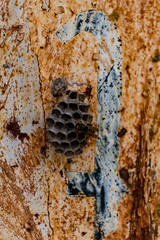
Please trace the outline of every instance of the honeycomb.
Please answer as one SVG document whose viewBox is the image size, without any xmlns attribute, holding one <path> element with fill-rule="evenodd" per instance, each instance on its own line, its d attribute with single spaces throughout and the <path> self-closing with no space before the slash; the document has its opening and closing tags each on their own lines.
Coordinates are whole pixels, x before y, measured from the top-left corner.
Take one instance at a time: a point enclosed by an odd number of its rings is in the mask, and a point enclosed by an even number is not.
<svg viewBox="0 0 160 240">
<path fill-rule="evenodd" d="M 49 142 L 54 146 L 56 152 L 59 153 L 64 154 L 67 158 L 71 158 L 76 155 L 80 155 L 83 151 L 83 147 L 87 144 L 89 137 L 86 131 L 82 131 L 77 130 L 77 123 L 86 125 L 86 123 L 91 123 L 93 118 L 91 114 L 89 113 L 89 109 L 90 105 L 85 102 L 85 95 L 76 91 L 68 90 L 65 93 L 63 98 L 52 111 L 51 115 L 47 118 L 46 123 L 46 128 Z"/>
</svg>

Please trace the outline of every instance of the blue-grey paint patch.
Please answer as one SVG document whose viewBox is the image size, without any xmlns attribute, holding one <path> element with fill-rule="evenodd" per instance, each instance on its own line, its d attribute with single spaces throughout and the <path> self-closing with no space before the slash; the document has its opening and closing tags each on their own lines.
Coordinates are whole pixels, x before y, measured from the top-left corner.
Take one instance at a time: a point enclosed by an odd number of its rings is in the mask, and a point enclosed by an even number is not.
<svg viewBox="0 0 160 240">
<path fill-rule="evenodd" d="M 89 10 L 76 15 L 69 21 L 57 33 L 59 40 L 65 43 L 81 32 L 86 31 L 91 33 L 94 35 L 100 46 L 99 51 L 100 56 L 98 80 L 98 94 L 97 99 L 98 99 L 97 122 L 99 129 L 99 134 L 96 142 L 95 163 L 95 171 L 92 173 L 68 173 L 68 193 L 71 195 L 81 196 L 79 195 L 94 196 L 96 199 L 96 215 L 95 219 L 97 227 L 95 230 L 95 240 L 99 240 L 116 230 L 118 211 L 119 198 L 126 189 L 121 180 L 117 171 L 118 169 L 118 159 L 120 146 L 120 142 L 117 134 L 120 127 L 120 110 L 121 104 L 122 74 L 121 75 L 122 67 L 121 40 L 115 24 L 107 20 L 107 16 L 101 11 Z"/>
</svg>

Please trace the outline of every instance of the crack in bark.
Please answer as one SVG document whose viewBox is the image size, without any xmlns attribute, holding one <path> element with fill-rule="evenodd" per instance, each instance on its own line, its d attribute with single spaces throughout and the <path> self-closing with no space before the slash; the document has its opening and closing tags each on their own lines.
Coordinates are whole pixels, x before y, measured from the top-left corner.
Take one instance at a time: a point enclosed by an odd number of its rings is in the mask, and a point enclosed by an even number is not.
<svg viewBox="0 0 160 240">
<path fill-rule="evenodd" d="M 0 100 L 0 111 L 5 108 L 6 102 L 7 104 L 8 97 L 10 93 L 11 89 L 11 86 L 4 101 L 2 103 Z"/>
<path fill-rule="evenodd" d="M 6 102 L 7 104 L 8 97 L 10 93 L 12 86 L 9 88 L 8 93 L 5 92 L 7 91 L 7 90 L 9 86 L 10 82 L 13 72 L 14 71 L 12 71 L 9 78 L 7 82 L 4 86 L 5 87 L 0 87 L 2 90 L 2 95 L 4 95 L 6 93 L 6 96 L 5 100 L 4 101 L 0 101 L 0 111 L 5 108 Z"/>
<path fill-rule="evenodd" d="M 133 192 L 133 205 L 131 210 L 130 231 L 130 235 L 129 239 L 131 240 L 135 239 L 140 240 L 142 239 L 147 240 L 151 240 L 156 238 L 157 236 L 157 226 L 154 226 L 154 219 L 152 219 L 151 209 L 150 211 L 146 207 L 147 204 L 149 207 L 149 202 L 145 200 L 145 188 L 146 182 L 148 178 L 147 169 L 151 168 L 151 162 L 147 167 L 146 163 L 148 162 L 147 154 L 148 152 L 148 148 L 147 143 L 145 139 L 145 129 L 144 127 L 146 119 L 145 118 L 146 109 L 145 109 L 141 111 L 141 119 L 138 127 L 139 137 L 139 145 L 137 150 L 136 171 L 136 179 L 135 188 Z M 145 169 L 144 173 L 143 169 Z M 151 187 L 150 190 L 152 191 Z"/>
<path fill-rule="evenodd" d="M 49 207 L 50 203 L 49 199 L 50 193 L 50 186 L 48 178 L 47 180 L 46 178 L 48 190 L 47 204 L 47 210 L 48 214 L 49 226 L 51 230 L 52 236 L 51 234 L 51 238 L 54 234 L 54 230 L 51 224 L 51 221 Z"/>
<path fill-rule="evenodd" d="M 46 130 L 45 115 L 44 101 L 43 100 L 42 90 L 41 75 L 40 71 L 39 58 L 37 53 L 36 55 L 37 60 L 39 75 L 39 82 L 41 95 L 42 105 L 43 111 L 44 127 L 44 137 L 45 149 L 46 147 Z M 47 178 L 46 169 L 45 170 L 45 178 L 47 182 L 48 193 L 47 200 L 47 209 L 48 217 L 49 225 L 51 232 L 51 239 L 54 233 L 54 230 L 51 224 L 50 214 L 49 207 L 50 203 L 49 205 L 50 188 L 49 182 Z M 46 158 L 46 153 L 45 156 Z"/>
</svg>

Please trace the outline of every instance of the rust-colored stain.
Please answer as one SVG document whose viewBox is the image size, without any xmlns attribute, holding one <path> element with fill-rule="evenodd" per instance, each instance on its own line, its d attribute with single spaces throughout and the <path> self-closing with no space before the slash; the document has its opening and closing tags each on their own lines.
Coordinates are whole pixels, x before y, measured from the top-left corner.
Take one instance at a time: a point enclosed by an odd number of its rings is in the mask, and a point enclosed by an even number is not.
<svg viewBox="0 0 160 240">
<path fill-rule="evenodd" d="M 91 86 L 87 86 L 84 92 L 84 93 L 89 100 L 92 96 L 93 97 L 94 96 L 90 93 L 92 92 L 92 87 Z"/>
<path fill-rule="evenodd" d="M 17 138 L 22 141 L 22 143 L 25 137 L 28 141 L 29 139 L 29 135 L 28 137 L 27 133 L 24 133 L 20 131 L 20 128 L 18 123 L 15 118 L 15 116 L 12 120 L 11 118 L 9 122 L 8 121 L 5 127 L 6 130 L 9 135 L 10 133 L 13 138 L 19 137 Z"/>
<path fill-rule="evenodd" d="M 53 79 L 64 76 L 70 82 L 85 83 L 89 85 L 74 85 L 74 90 L 84 92 L 88 99 L 94 122 L 96 122 L 97 82 L 98 67 L 97 62 L 99 58 L 98 50 L 98 44 L 92 35 L 84 33 L 64 45 L 56 38 L 56 31 L 75 14 L 93 8 L 105 12 L 112 20 L 116 22 L 121 35 L 123 57 L 121 127 L 119 133 L 121 146 L 119 160 L 119 174 L 128 188 L 128 192 L 121 198 L 118 209 L 119 213 L 116 231 L 103 239 L 110 240 L 160 240 L 160 186 L 159 182 L 160 174 L 160 166 L 159 162 L 160 154 L 160 90 L 159 77 L 160 73 L 159 54 L 160 24 L 159 14 L 160 10 L 159 2 L 152 0 L 148 1 L 144 0 L 134 1 L 123 0 L 115 1 L 108 0 L 92 1 L 75 1 L 70 0 L 52 1 L 21 1 L 12 2 L 8 0 L 4 0 L 0 10 L 0 106 L 1 116 L 0 135 L 1 143 L 0 154 L 1 158 L 0 165 L 0 239 L 64 240 L 68 239 L 79 240 L 83 239 L 94 240 L 95 199 L 86 197 L 72 198 L 66 194 L 67 172 L 94 172 L 94 141 L 90 141 L 83 154 L 74 158 L 70 161 L 55 152 L 48 143 L 45 136 L 45 121 L 58 101 L 52 94 L 51 85 Z M 37 96 L 31 106 L 33 107 L 28 108 L 32 96 Z M 19 118 L 25 112 L 23 119 Z M 36 63 L 34 67 L 34 72 L 31 66 Z M 38 81 L 39 87 L 35 87 Z M 29 128 L 25 127 L 30 123 Z M 21 64 L 22 57 L 24 60 Z"/>
</svg>

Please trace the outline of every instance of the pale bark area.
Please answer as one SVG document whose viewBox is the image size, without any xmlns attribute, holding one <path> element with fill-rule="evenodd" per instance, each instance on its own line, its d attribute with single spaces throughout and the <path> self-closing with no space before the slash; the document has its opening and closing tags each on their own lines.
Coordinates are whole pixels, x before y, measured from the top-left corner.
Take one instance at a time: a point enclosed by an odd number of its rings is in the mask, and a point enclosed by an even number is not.
<svg viewBox="0 0 160 240">
<path fill-rule="evenodd" d="M 91 106 L 91 111 L 96 122 L 96 105 L 97 63 L 92 54 L 98 54 L 98 45 L 93 36 L 83 33 L 65 45 L 61 44 L 56 35 L 56 31 L 75 14 L 93 8 L 104 12 L 117 22 L 122 41 L 123 64 L 122 79 L 122 114 L 121 127 L 127 130 L 126 134 L 121 137 L 121 149 L 119 161 L 119 168 L 121 175 L 130 192 L 121 199 L 119 206 L 119 214 L 117 230 L 105 239 L 147 240 L 160 239 L 160 204 L 159 183 L 160 167 L 158 161 L 160 157 L 160 79 L 160 62 L 152 62 L 152 58 L 159 47 L 160 31 L 160 22 L 159 15 L 160 9 L 158 1 L 129 1 L 125 0 L 115 1 L 57 1 L 12 1 L 6 0 L 0 2 L 0 122 L 0 137 L 1 141 L 0 156 L 0 239 L 38 239 L 53 240 L 71 239 L 75 240 L 85 239 L 90 240 L 94 239 L 94 198 L 70 198 L 66 193 L 67 171 L 74 172 L 92 172 L 94 168 L 94 141 L 89 142 L 81 156 L 75 157 L 71 163 L 59 154 L 55 154 L 54 149 L 48 144 L 45 133 L 45 120 L 58 100 L 53 98 L 50 86 L 52 82 L 50 79 L 65 76 L 70 83 L 75 81 L 79 83 L 84 82 L 92 85 L 92 96 L 88 100 Z M 85 86 L 79 87 L 75 85 L 75 89 L 84 92 Z"/>
</svg>

